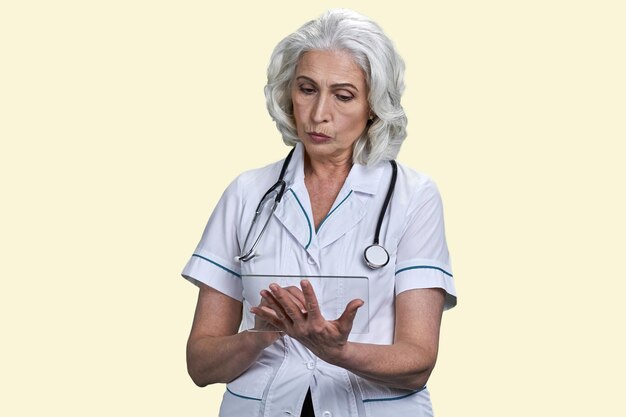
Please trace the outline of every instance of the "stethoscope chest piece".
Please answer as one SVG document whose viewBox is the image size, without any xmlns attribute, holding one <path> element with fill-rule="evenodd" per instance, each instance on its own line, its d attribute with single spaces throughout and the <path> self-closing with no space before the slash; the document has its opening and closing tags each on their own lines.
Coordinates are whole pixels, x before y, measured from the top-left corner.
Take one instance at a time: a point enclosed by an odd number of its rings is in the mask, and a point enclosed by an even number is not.
<svg viewBox="0 0 626 417">
<path fill-rule="evenodd" d="M 365 249 L 364 254 L 364 259 L 368 267 L 372 269 L 378 269 L 387 265 L 390 259 L 390 257 L 386 249 L 381 246 L 377 244 L 372 244 Z"/>
</svg>

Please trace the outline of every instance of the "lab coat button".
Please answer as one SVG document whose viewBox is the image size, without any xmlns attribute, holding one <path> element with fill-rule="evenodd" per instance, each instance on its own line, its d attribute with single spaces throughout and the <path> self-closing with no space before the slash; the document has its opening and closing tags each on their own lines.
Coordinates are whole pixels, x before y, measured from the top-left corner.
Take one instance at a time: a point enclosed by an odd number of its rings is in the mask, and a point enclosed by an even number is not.
<svg viewBox="0 0 626 417">
<path fill-rule="evenodd" d="M 322 415 L 324 417 L 332 417 L 332 413 L 329 411 L 324 411 Z"/>
<path fill-rule="evenodd" d="M 308 362 L 306 365 L 307 369 L 311 370 L 315 369 L 315 363 L 313 362 Z"/>
</svg>

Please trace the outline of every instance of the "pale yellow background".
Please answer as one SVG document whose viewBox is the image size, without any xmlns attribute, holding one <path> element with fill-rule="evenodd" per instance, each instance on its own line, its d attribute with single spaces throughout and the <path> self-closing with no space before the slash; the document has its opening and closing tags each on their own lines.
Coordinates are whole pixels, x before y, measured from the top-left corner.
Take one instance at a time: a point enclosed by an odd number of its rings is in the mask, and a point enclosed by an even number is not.
<svg viewBox="0 0 626 417">
<path fill-rule="evenodd" d="M 2 202 L 0 220 L 0 332 L 0 416 L 130 416 L 216 416 L 223 386 L 197 389 L 185 373 L 184 350 L 197 290 L 178 276 L 222 190 L 239 172 L 283 158 L 286 151 L 266 111 L 262 92 L 269 55 L 280 39 L 329 7 L 349 6 L 379 21 L 407 63 L 405 105 L 409 120 L 409 136 L 398 159 L 436 178 L 444 198 L 448 237 L 459 295 L 459 307 L 444 315 L 439 363 L 429 383 L 437 416 L 624 416 L 624 314 L 621 304 L 626 287 L 623 263 L 625 245 L 624 156 L 626 97 L 626 12 L 620 1 L 476 1 L 406 2 L 380 1 L 232 2 L 218 5 L 197 1 L 3 1 L 0 6 L 0 174 Z"/>
</svg>

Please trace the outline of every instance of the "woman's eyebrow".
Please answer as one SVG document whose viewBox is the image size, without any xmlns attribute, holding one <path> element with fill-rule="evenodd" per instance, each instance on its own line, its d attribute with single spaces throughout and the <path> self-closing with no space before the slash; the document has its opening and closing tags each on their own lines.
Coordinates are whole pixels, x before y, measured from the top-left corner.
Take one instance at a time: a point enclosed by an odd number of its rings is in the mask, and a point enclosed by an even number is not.
<svg viewBox="0 0 626 417">
<path fill-rule="evenodd" d="M 332 84 L 331 87 L 336 88 L 352 88 L 358 92 L 359 91 L 357 87 L 350 83 L 335 83 L 337 84 Z"/>
<path fill-rule="evenodd" d="M 358 92 L 358 88 L 354 85 L 350 83 L 336 83 L 331 85 L 332 88 L 352 88 Z M 311 83 L 315 85 L 317 85 L 316 81 L 306 76 L 302 75 L 301 75 L 297 77 L 296 76 L 296 80 L 301 81 L 306 81 Z"/>
</svg>

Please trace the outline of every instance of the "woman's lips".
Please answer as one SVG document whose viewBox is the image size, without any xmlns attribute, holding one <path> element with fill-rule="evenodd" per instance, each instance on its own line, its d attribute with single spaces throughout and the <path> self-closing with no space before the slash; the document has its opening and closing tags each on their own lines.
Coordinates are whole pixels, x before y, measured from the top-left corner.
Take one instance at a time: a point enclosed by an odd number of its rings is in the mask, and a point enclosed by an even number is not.
<svg viewBox="0 0 626 417">
<path fill-rule="evenodd" d="M 317 142 L 322 142 L 326 141 L 331 138 L 330 137 L 324 134 L 317 132 L 307 132 L 307 133 L 312 140 L 312 141 Z"/>
</svg>

